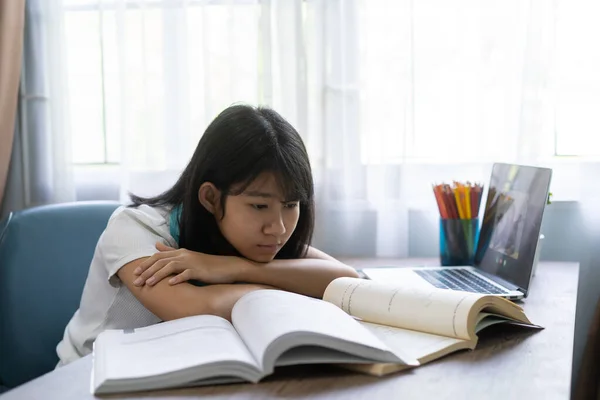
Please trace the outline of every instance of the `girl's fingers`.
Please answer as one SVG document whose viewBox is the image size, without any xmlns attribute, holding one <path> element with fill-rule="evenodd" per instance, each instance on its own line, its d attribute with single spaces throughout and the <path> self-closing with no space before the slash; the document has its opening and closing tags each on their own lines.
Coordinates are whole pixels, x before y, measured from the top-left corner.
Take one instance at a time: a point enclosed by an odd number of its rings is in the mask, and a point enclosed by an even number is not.
<svg viewBox="0 0 600 400">
<path fill-rule="evenodd" d="M 173 285 L 187 281 L 191 279 L 192 279 L 191 273 L 191 269 L 185 269 L 184 271 L 169 280 L 169 284 Z"/>
<path fill-rule="evenodd" d="M 158 260 L 144 271 L 140 275 L 134 282 L 134 285 L 138 286 L 142 286 L 146 281 L 149 278 L 166 265 L 173 260 L 167 258 L 163 258 Z"/>
<path fill-rule="evenodd" d="M 166 245 L 161 242 L 156 242 L 156 243 L 155 247 L 160 251 L 171 251 L 176 250 L 176 249 Z"/>
<path fill-rule="evenodd" d="M 181 272 L 183 269 L 180 262 L 176 261 L 171 261 L 162 268 L 156 272 L 147 280 L 146 279 L 146 284 L 152 286 L 169 276 L 176 273 Z"/>
<path fill-rule="evenodd" d="M 155 254 L 149 257 L 143 262 L 134 270 L 134 274 L 136 275 L 140 275 L 164 256 L 160 253 L 155 253 Z"/>
<path fill-rule="evenodd" d="M 134 271 L 134 275 L 140 275 L 159 260 L 166 258 L 171 258 L 176 256 L 176 253 L 173 251 L 165 251 L 156 253 L 149 257 L 137 267 Z"/>
</svg>

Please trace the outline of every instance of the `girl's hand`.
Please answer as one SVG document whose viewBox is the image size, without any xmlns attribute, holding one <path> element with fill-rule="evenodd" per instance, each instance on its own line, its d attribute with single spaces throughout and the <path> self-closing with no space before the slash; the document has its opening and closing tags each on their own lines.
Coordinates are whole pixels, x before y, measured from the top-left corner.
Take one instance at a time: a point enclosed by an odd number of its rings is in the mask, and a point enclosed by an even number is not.
<svg viewBox="0 0 600 400">
<path fill-rule="evenodd" d="M 156 247 L 159 251 L 142 263 L 133 273 L 140 276 L 134 281 L 134 285 L 139 286 L 146 284 L 151 286 L 172 275 L 177 275 L 169 279 L 169 284 L 173 285 L 190 280 L 198 280 L 205 283 L 214 284 L 226 284 L 236 282 L 243 266 L 242 260 L 236 257 L 220 257 L 192 251 L 185 249 L 174 249 L 157 241 Z"/>
</svg>

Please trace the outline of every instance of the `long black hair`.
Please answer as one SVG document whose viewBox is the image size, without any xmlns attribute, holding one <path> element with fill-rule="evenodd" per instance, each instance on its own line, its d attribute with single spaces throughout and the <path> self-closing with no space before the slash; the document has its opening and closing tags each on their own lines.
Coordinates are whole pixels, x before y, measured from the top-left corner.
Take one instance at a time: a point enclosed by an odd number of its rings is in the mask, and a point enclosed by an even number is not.
<svg viewBox="0 0 600 400">
<path fill-rule="evenodd" d="M 308 154 L 300 136 L 290 123 L 272 109 L 245 105 L 233 105 L 221 112 L 209 125 L 200 140 L 190 161 L 174 186 L 156 197 L 144 198 L 131 194 L 132 206 L 146 205 L 165 208 L 182 207 L 179 223 L 179 246 L 189 250 L 218 255 L 241 255 L 224 237 L 217 224 L 216 217 L 199 202 L 198 193 L 200 186 L 205 182 L 212 182 L 221 193 L 220 203 L 224 218 L 226 195 L 240 195 L 262 172 L 273 172 L 285 196 L 285 201 L 300 201 L 300 216 L 295 230 L 288 241 L 277 254 L 276 258 L 283 259 L 301 258 L 310 244 L 314 228 L 314 186 Z M 236 191 L 232 187 L 239 184 Z"/>
</svg>

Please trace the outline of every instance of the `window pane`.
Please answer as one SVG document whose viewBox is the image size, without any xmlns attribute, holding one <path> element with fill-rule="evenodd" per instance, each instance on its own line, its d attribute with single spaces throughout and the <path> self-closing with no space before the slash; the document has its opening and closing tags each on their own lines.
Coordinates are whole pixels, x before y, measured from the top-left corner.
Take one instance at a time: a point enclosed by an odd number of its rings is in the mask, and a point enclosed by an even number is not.
<svg viewBox="0 0 600 400">
<path fill-rule="evenodd" d="M 78 163 L 120 163 L 122 150 L 133 157 L 127 158 L 133 167 L 171 168 L 176 167 L 188 157 L 190 146 L 195 147 L 208 122 L 221 110 L 234 102 L 258 103 L 260 94 L 258 78 L 260 74 L 259 23 L 261 8 L 257 1 L 202 3 L 190 2 L 179 7 L 166 7 L 167 3 L 153 1 L 127 2 L 123 8 L 108 0 L 101 2 L 71 0 L 63 3 L 67 24 L 68 78 L 72 102 L 69 114 L 72 119 L 74 160 Z M 165 159 L 167 153 L 179 155 Z"/>
<path fill-rule="evenodd" d="M 495 159 L 514 152 L 519 124 L 525 44 L 523 38 L 526 34 L 528 3 L 515 0 L 496 2 L 425 0 L 416 2 L 382 1 L 361 1 L 359 15 L 360 47 L 362 156 L 363 162 L 374 163 L 392 163 L 405 158 L 423 160 L 455 160 L 472 161 L 484 159 Z"/>
<path fill-rule="evenodd" d="M 600 3 L 594 2 L 585 2 L 585 13 L 580 0 L 559 1 L 557 16 L 556 77 L 557 85 L 556 136 L 556 154 L 561 155 L 600 155 L 600 48 L 597 44 L 597 40 L 600 36 L 600 25 L 598 21 L 600 17 Z"/>
<path fill-rule="evenodd" d="M 106 118 L 106 143 L 107 157 L 106 162 L 111 163 L 119 163 L 121 159 L 121 136 L 123 133 L 121 121 L 121 88 L 119 84 L 119 66 L 117 40 L 118 40 L 118 33 L 116 21 L 116 13 L 113 11 L 104 11 L 102 14 L 102 31 L 104 74 L 104 91 L 105 99 L 104 103 Z"/>
<path fill-rule="evenodd" d="M 506 1 L 500 2 L 456 2 L 432 1 L 416 2 L 414 9 L 414 48 L 413 52 L 414 72 L 414 145 L 410 155 L 418 159 L 474 161 L 480 159 L 496 159 L 514 151 L 519 114 L 518 109 L 521 94 L 524 46 L 523 41 L 527 4 L 519 1 Z"/>
<path fill-rule="evenodd" d="M 259 91 L 258 86 L 259 67 L 258 52 L 258 36 L 260 6 L 251 2 L 236 3 L 235 5 L 224 2 L 224 4 L 211 4 L 204 6 L 191 6 L 186 9 L 186 19 L 187 31 L 183 33 L 187 37 L 186 45 L 187 67 L 189 83 L 187 83 L 190 113 L 190 130 L 189 145 L 195 146 L 207 125 L 221 110 L 235 102 L 257 103 Z"/>
<path fill-rule="evenodd" d="M 166 161 L 164 149 L 166 137 L 162 133 L 165 127 L 164 112 L 164 66 L 163 43 L 163 28 L 161 10 L 154 8 L 147 9 L 128 9 L 125 16 L 124 27 L 124 36 L 117 39 L 122 42 L 117 45 L 123 47 L 119 56 L 124 58 L 121 62 L 125 71 L 123 76 L 125 81 L 120 83 L 125 87 L 123 102 L 123 116 L 125 128 L 123 133 L 131 167 L 138 167 L 151 165 L 160 170 Z"/>
<path fill-rule="evenodd" d="M 70 107 L 69 114 L 71 124 L 73 163 L 105 163 L 102 99 L 102 83 L 101 60 L 99 33 L 99 14 L 95 11 L 76 11 L 66 13 L 65 20 L 68 86 Z"/>
<path fill-rule="evenodd" d="M 62 4 L 64 8 L 69 9 L 73 9 L 96 8 L 99 0 L 62 0 Z"/>
</svg>

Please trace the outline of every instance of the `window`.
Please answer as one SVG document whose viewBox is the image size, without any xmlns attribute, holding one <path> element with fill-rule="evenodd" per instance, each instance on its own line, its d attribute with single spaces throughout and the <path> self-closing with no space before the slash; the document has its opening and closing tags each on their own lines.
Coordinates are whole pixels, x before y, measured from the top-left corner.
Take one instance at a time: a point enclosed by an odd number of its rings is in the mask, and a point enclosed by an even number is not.
<svg viewBox="0 0 600 400">
<path fill-rule="evenodd" d="M 465 1 L 365 1 L 333 2 L 335 18 L 326 13 L 308 18 L 303 14 L 304 31 L 314 35 L 317 20 L 331 40 L 322 55 L 316 47 L 319 36 L 305 38 L 309 80 L 322 72 L 328 74 L 322 87 L 309 87 L 308 96 L 327 97 L 327 101 L 309 101 L 308 115 L 325 115 L 325 142 L 331 147 L 344 146 L 339 158 L 360 158 L 363 164 L 390 164 L 401 160 L 438 161 L 485 161 L 499 159 L 515 150 L 519 132 L 531 129 L 541 132 L 540 143 L 530 144 L 548 156 L 600 156 L 600 56 L 600 47 L 593 42 L 600 34 L 600 5 L 588 2 L 586 12 L 567 0 L 556 1 L 554 8 L 544 4 L 550 26 L 544 26 L 545 37 L 534 37 L 542 53 L 532 56 L 525 39 L 539 30 L 531 29 L 531 3 L 518 0 L 488 3 Z M 137 0 L 63 0 L 66 34 L 67 73 L 74 162 L 78 164 L 119 164 L 123 150 L 145 149 L 129 161 L 148 164 L 148 154 L 158 169 L 174 162 L 163 155 L 170 153 L 186 158 L 209 121 L 233 99 L 255 103 L 263 101 L 261 45 L 261 2 L 250 0 Z M 523 121 L 520 108 L 529 89 L 523 85 L 528 73 L 530 63 L 545 62 L 539 71 L 548 71 L 542 93 L 534 93 L 544 104 L 526 104 L 540 111 L 535 121 Z M 177 140 L 165 140 L 164 131 L 181 132 Z M 285 65 L 273 69 L 275 85 Z M 317 5 L 321 3 L 307 0 L 303 4 Z M 281 43 L 272 42 L 274 53 Z M 319 153 L 322 141 L 313 147 Z M 313 119 L 304 126 L 315 127 Z"/>
<path fill-rule="evenodd" d="M 564 156 L 578 155 L 585 156 L 600 156 L 600 48 L 597 44 L 597 39 L 600 35 L 600 26 L 597 22 L 600 17 L 600 3 L 587 1 L 585 11 L 579 6 L 580 2 L 558 1 L 556 25 L 557 26 L 555 63 L 556 67 L 555 81 L 556 85 L 556 154 Z"/>
<path fill-rule="evenodd" d="M 529 3 L 516 0 L 497 2 L 438 1 L 429 0 L 412 2 L 384 2 L 387 7 L 377 7 L 378 2 L 363 2 L 359 23 L 361 33 L 360 48 L 360 62 L 363 110 L 362 143 L 364 163 L 393 163 L 398 160 L 421 162 L 473 162 L 497 160 L 514 153 L 522 139 L 519 132 L 532 129 L 540 136 L 545 156 L 554 155 L 552 125 L 523 127 L 521 107 L 525 85 L 531 83 L 523 67 L 538 61 L 529 52 L 524 40 L 529 23 Z M 552 115 L 547 104 L 541 104 L 538 119 L 549 120 Z M 541 70 L 545 66 L 533 65 Z"/>
<path fill-rule="evenodd" d="M 102 46 L 102 28 L 97 4 L 73 1 L 65 4 L 65 25 L 67 64 L 67 78 L 70 102 L 68 115 L 71 121 L 73 152 L 73 163 L 97 164 L 114 163 L 119 161 L 120 144 L 118 138 L 108 134 L 109 130 L 107 125 L 105 79 L 109 80 L 112 74 L 104 69 L 104 64 Z"/>
<path fill-rule="evenodd" d="M 254 1 L 154 1 L 66 0 L 63 4 L 66 40 L 67 70 L 74 164 L 115 164 L 121 161 L 122 146 L 126 146 L 137 157 L 135 149 L 143 149 L 139 157 L 157 157 L 151 161 L 160 168 L 174 161 L 164 158 L 164 147 L 174 147 L 172 153 L 188 157 L 190 146 L 195 147 L 207 120 L 212 119 L 218 111 L 229 105 L 230 98 L 257 103 L 258 36 L 259 3 Z M 169 140 L 162 134 L 166 131 L 178 132 L 177 140 Z M 229 75 L 235 75 L 242 84 L 231 85 Z M 235 24 L 236 30 L 229 30 Z"/>
</svg>

